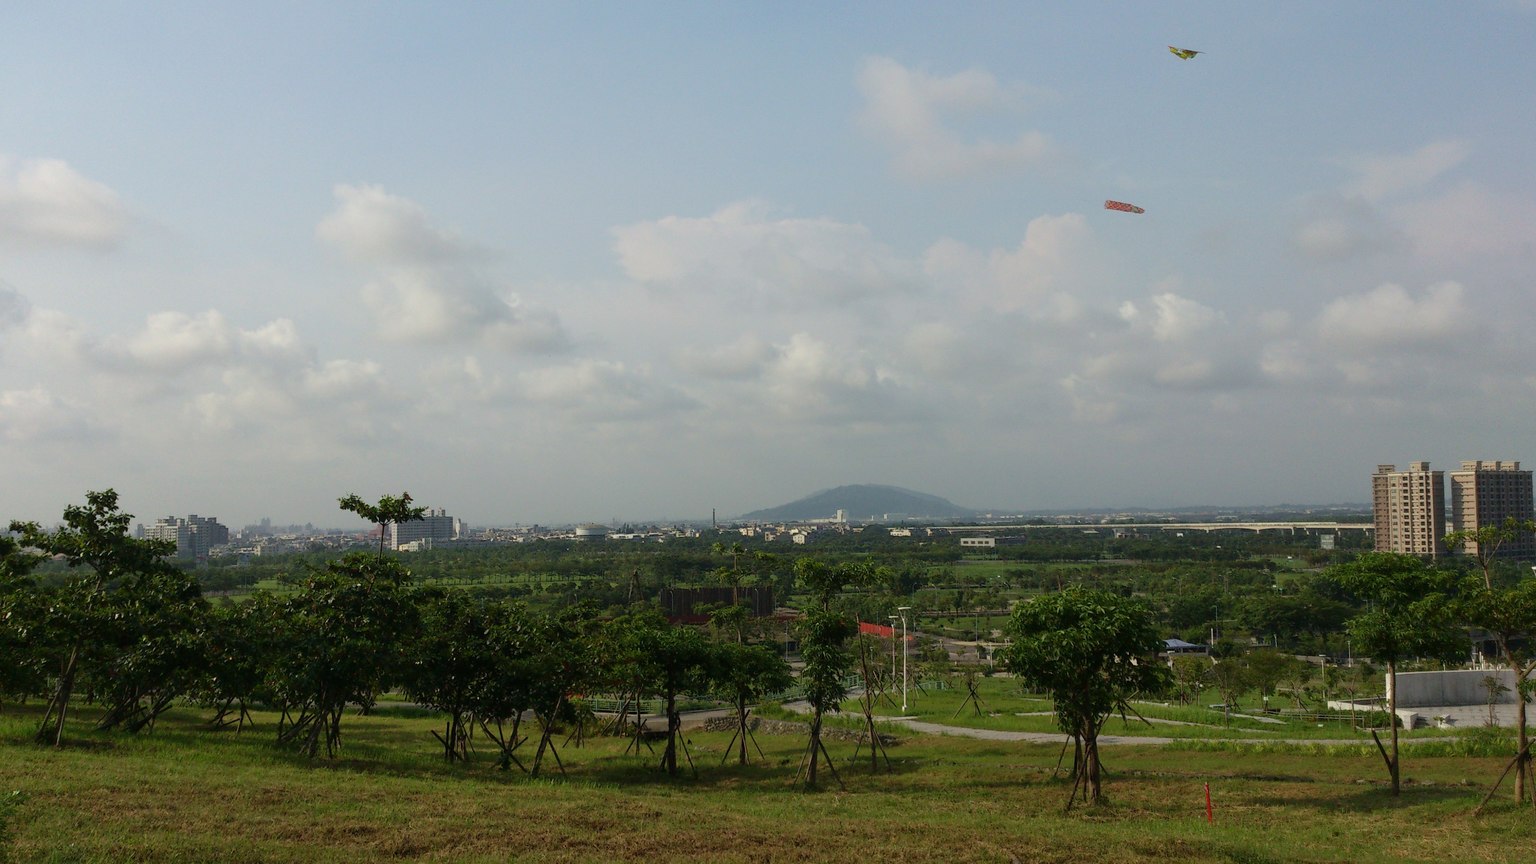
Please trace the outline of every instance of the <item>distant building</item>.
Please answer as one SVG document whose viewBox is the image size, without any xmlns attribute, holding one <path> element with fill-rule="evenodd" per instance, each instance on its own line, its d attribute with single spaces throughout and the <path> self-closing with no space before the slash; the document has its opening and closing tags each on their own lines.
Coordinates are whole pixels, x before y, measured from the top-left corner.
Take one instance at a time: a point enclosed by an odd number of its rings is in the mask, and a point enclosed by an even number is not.
<svg viewBox="0 0 1536 864">
<path fill-rule="evenodd" d="M 1462 461 L 1460 470 L 1449 472 L 1452 526 L 1457 531 L 1469 531 L 1484 527 L 1500 525 L 1507 519 L 1522 521 L 1533 519 L 1533 483 L 1531 470 L 1521 470 L 1519 461 L 1475 461 Z M 1536 557 L 1536 538 L 1527 532 L 1500 545 L 1496 552 L 1497 556 L 1528 560 Z M 1478 552 L 1477 543 L 1468 542 L 1457 550 L 1463 554 L 1474 555 Z"/>
<path fill-rule="evenodd" d="M 202 560 L 208 558 L 213 547 L 228 545 L 230 536 L 229 529 L 217 521 L 216 517 L 200 517 L 194 514 L 184 519 L 177 517 L 164 517 L 144 529 L 144 539 L 172 541 L 176 544 L 176 554 L 178 558 Z"/>
<path fill-rule="evenodd" d="M 587 523 L 576 528 L 574 534 L 576 540 L 587 542 L 592 542 L 604 540 L 608 534 L 608 530 L 606 526 L 598 523 Z"/>
<path fill-rule="evenodd" d="M 1380 464 L 1372 478 L 1374 537 L 1376 551 L 1404 553 L 1435 559 L 1447 554 L 1443 539 L 1446 529 L 1444 472 L 1430 470 L 1427 460 L 1410 463 L 1408 470 L 1399 472 L 1394 464 Z"/>
<path fill-rule="evenodd" d="M 385 543 L 392 549 L 400 550 L 409 545 L 412 551 L 430 547 L 434 543 L 459 539 L 462 533 L 462 524 L 458 518 L 449 516 L 443 509 L 428 509 L 422 519 L 389 524 Z"/>
<path fill-rule="evenodd" d="M 736 605 L 747 606 L 750 616 L 759 618 L 773 615 L 775 609 L 772 588 L 767 586 L 715 586 L 688 588 L 665 588 L 660 592 L 659 601 L 666 616 L 674 623 L 700 624 L 709 621 L 709 610 Z"/>
</svg>

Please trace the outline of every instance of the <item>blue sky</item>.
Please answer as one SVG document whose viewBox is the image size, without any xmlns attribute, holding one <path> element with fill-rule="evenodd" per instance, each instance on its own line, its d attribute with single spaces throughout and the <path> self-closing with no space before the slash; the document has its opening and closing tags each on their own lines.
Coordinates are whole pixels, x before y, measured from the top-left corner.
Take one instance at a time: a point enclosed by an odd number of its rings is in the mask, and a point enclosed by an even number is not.
<svg viewBox="0 0 1536 864">
<path fill-rule="evenodd" d="M 50 519 L 89 490 L 112 486 L 141 518 L 187 513 L 345 524 L 334 498 L 401 491 L 478 524 L 728 516 L 850 482 L 896 483 L 978 507 L 1054 508 L 1364 501 L 1377 462 L 1535 459 L 1531 286 L 1536 267 L 1535 3 L 1489 0 L 1469 3 L 863 4 L 45 4 L 5 13 L 0 58 L 0 517 Z M 1102 210 L 1106 197 L 1143 205 L 1141 217 Z M 1168 43 L 1207 52 L 1180 62 Z"/>
</svg>

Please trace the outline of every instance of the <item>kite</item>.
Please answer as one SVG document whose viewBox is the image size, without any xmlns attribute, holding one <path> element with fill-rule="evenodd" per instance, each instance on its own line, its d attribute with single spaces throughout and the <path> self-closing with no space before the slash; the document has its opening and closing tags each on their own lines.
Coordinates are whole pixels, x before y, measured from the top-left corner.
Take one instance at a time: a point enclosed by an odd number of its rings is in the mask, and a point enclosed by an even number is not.
<svg viewBox="0 0 1536 864">
<path fill-rule="evenodd" d="M 1144 209 L 1138 206 L 1114 200 L 1106 200 L 1104 204 L 1105 209 L 1137 214 L 1145 213 Z"/>
<path fill-rule="evenodd" d="M 1168 47 L 1171 53 L 1177 57 L 1184 60 L 1193 59 L 1196 55 L 1204 52 L 1196 50 L 1179 48 L 1171 45 Z"/>
</svg>

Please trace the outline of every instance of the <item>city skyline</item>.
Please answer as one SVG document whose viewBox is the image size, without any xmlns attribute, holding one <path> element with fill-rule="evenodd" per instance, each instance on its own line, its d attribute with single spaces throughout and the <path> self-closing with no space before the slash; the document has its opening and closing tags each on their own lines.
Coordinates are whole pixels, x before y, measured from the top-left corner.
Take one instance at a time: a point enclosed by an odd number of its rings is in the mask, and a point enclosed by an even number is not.
<svg viewBox="0 0 1536 864">
<path fill-rule="evenodd" d="M 261 518 L 345 527 L 337 497 L 410 493 L 479 525 L 700 518 L 748 511 L 847 483 L 895 484 L 973 507 L 1054 510 L 1368 502 L 1371 468 L 1391 459 L 1523 459 L 1536 414 L 1535 324 L 1536 177 L 1530 170 L 1536 3 L 1483 0 L 1382 14 L 1378 4 L 1305 2 L 1278 7 L 997 4 L 939 10 L 919 4 L 428 6 L 343 3 L 252 8 L 44 6 L 17 12 L 0 36 L 0 258 L 0 517 L 51 521 L 88 491 L 113 487 L 140 521 L 168 513 L 215 513 L 233 527 Z M 1104 210 L 1110 198 L 1146 212 Z"/>
</svg>

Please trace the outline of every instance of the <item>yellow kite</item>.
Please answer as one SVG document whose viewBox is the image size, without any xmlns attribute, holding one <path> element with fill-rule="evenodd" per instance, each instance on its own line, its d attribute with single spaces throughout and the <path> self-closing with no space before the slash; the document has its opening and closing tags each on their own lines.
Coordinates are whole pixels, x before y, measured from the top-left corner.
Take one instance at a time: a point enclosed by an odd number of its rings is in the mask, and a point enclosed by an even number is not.
<svg viewBox="0 0 1536 864">
<path fill-rule="evenodd" d="M 1193 59 L 1196 55 L 1204 52 L 1196 50 L 1184 49 L 1169 45 L 1168 47 L 1171 53 L 1177 57 L 1184 60 Z"/>
</svg>

